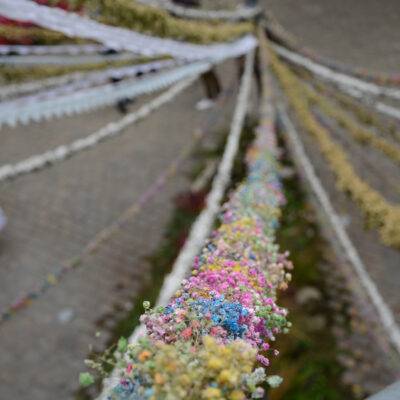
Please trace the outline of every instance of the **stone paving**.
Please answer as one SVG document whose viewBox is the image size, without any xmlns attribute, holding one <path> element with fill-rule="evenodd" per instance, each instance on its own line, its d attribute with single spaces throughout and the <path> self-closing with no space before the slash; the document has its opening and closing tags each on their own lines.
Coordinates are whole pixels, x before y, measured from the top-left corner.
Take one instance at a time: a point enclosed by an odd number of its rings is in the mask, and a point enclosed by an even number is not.
<svg viewBox="0 0 400 400">
<path fill-rule="evenodd" d="M 37 289 L 48 273 L 79 252 L 97 232 L 107 226 L 142 195 L 192 138 L 196 128 L 201 128 L 212 110 L 195 111 L 195 103 L 205 95 L 199 80 L 173 101 L 152 114 L 149 118 L 127 128 L 123 134 L 51 167 L 0 184 L 0 203 L 10 221 L 0 237 L 0 309 L 6 307 L 18 294 Z M 180 173 L 144 209 L 138 217 L 128 224 L 96 253 L 35 302 L 31 308 L 21 311 L 0 328 L 0 400 L 21 399 L 40 400 L 71 399 L 78 388 L 78 373 L 85 368 L 83 362 L 99 328 L 95 323 L 108 314 L 118 305 L 123 310 L 127 302 L 134 299 L 148 273 L 150 266 L 145 258 L 158 247 L 173 206 L 172 200 L 180 191 L 188 189 L 190 182 L 186 176 L 192 162 L 190 158 Z M 108 122 L 119 119 L 121 115 L 113 108 L 106 108 L 95 112 L 14 129 L 8 128 L 1 132 L 0 164 L 20 159 L 90 133 Z M 214 130 L 228 127 L 235 96 L 232 96 Z M 229 63 L 221 75 L 225 88 L 233 75 L 233 63 Z M 109 339 L 107 328 L 101 329 L 103 334 L 97 342 L 99 347 Z M 66 316 L 68 323 L 59 322 L 62 314 Z M 134 111 L 146 98 L 131 107 Z M 110 328 L 114 322 L 104 325 Z"/>
</svg>

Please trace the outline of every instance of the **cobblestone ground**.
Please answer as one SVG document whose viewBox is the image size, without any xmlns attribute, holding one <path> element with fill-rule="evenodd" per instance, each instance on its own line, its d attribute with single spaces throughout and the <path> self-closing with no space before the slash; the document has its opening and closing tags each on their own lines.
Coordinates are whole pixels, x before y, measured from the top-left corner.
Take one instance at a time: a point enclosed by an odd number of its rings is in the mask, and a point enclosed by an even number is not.
<svg viewBox="0 0 400 400">
<path fill-rule="evenodd" d="M 0 203 L 10 221 L 0 237 L 0 309 L 6 307 L 18 294 L 36 290 L 48 274 L 82 249 L 96 233 L 111 223 L 128 207 L 135 202 L 167 167 L 185 145 L 191 141 L 196 128 L 201 128 L 212 110 L 195 111 L 195 103 L 205 95 L 199 81 L 182 93 L 172 102 L 155 112 L 145 120 L 126 129 L 123 134 L 51 167 L 0 184 Z M 0 400 L 19 399 L 42 400 L 71 399 L 78 386 L 78 374 L 84 367 L 83 361 L 99 327 L 94 324 L 118 306 L 123 310 L 128 300 L 134 298 L 151 267 L 145 258 L 157 249 L 172 209 L 172 198 L 190 186 L 187 173 L 191 166 L 190 159 L 182 170 L 155 199 L 149 202 L 138 217 L 128 224 L 96 253 L 35 302 L 32 307 L 17 314 L 0 328 L 1 355 L 0 360 Z M 1 133 L 0 164 L 18 161 L 25 157 L 87 135 L 109 122 L 122 117 L 113 107 L 91 113 L 13 129 L 4 129 Z M 214 129 L 228 127 L 234 101 L 233 95 Z M 232 64 L 223 67 L 222 80 L 226 88 L 233 75 Z M 59 321 L 64 310 L 73 317 L 67 324 Z M 100 342 L 105 343 L 110 336 L 104 330 Z M 113 322 L 109 320 L 104 329 L 112 327 Z M 137 103 L 131 109 L 139 107 Z"/>
</svg>

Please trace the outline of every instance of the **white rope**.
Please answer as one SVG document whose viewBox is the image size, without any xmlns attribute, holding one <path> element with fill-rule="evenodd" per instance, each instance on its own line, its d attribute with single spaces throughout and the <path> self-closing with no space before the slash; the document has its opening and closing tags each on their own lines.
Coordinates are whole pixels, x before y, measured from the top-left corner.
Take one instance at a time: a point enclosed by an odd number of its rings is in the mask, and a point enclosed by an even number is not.
<svg viewBox="0 0 400 400">
<path fill-rule="evenodd" d="M 104 82 L 110 78 L 121 78 L 127 76 L 132 76 L 139 72 L 145 72 L 153 69 L 157 70 L 164 67 L 169 67 L 181 63 L 180 61 L 172 60 L 161 60 L 148 63 L 136 64 L 131 66 L 112 68 L 98 71 L 84 72 L 80 71 L 60 76 L 26 82 L 18 84 L 13 84 L 0 87 L 0 100 L 6 99 L 8 97 L 21 95 L 39 91 L 56 86 L 60 86 L 76 82 L 77 87 L 89 87 L 85 82 L 93 82 L 98 84 Z"/>
<path fill-rule="evenodd" d="M 76 14 L 67 12 L 61 9 L 42 6 L 32 1 L 26 0 L 0 0 L 0 15 L 16 20 L 32 22 L 40 26 L 63 33 L 69 37 L 79 37 L 94 40 L 114 49 L 130 51 L 148 56 L 163 55 L 168 54 L 174 57 L 191 60 L 220 57 L 227 58 L 238 56 L 246 53 L 256 45 L 257 41 L 252 35 L 247 35 L 232 43 L 225 43 L 206 45 L 200 45 L 169 39 L 164 39 L 138 33 L 131 30 L 107 25 Z"/>
<path fill-rule="evenodd" d="M 243 127 L 244 119 L 246 114 L 251 84 L 251 75 L 253 70 L 254 56 L 254 51 L 251 51 L 246 58 L 245 68 L 232 122 L 228 139 L 217 174 L 213 181 L 211 190 L 207 196 L 205 207 L 200 214 L 191 228 L 190 233 L 179 255 L 174 264 L 171 272 L 165 279 L 157 300 L 156 304 L 166 304 L 177 289 L 180 283 L 184 278 L 194 258 L 200 251 L 203 246 L 218 213 L 223 196 L 230 179 L 234 158 L 238 150 L 240 135 Z M 112 389 L 118 382 L 118 370 L 114 370 L 109 378 L 103 379 L 103 389 L 97 400 L 106 400 Z M 140 335 L 146 331 L 144 325 L 140 325 L 135 330 L 128 340 L 131 343 L 135 343 Z"/>
<path fill-rule="evenodd" d="M 177 61 L 172 59 L 139 64 L 136 64 L 131 66 L 116 68 L 109 68 L 105 70 L 93 72 L 74 82 L 66 85 L 62 85 L 52 89 L 39 91 L 33 95 L 29 95 L 20 97 L 19 98 L 0 103 L 0 110 L 9 107 L 16 107 L 25 106 L 31 103 L 36 103 L 40 101 L 52 99 L 64 95 L 68 95 L 81 89 L 85 89 L 97 85 L 103 84 L 110 81 L 111 78 L 120 79 L 128 77 L 134 77 L 139 74 L 144 74 L 157 71 L 165 68 L 177 66 Z"/>
<path fill-rule="evenodd" d="M 170 0 L 136 0 L 138 3 L 163 9 L 176 16 L 185 18 L 194 19 L 224 20 L 235 22 L 237 21 L 251 19 L 260 14 L 262 10 L 261 7 L 249 7 L 243 6 L 239 7 L 235 10 L 204 10 L 180 6 L 171 2 Z"/>
<path fill-rule="evenodd" d="M 289 138 L 289 144 L 294 154 L 299 166 L 303 169 L 312 189 L 316 195 L 326 215 L 330 222 L 339 242 L 357 274 L 361 283 L 368 294 L 377 311 L 383 326 L 397 352 L 400 354 L 400 330 L 397 324 L 394 316 L 388 305 L 386 304 L 377 287 L 367 272 L 366 268 L 345 229 L 344 229 L 340 218 L 335 211 L 329 197 L 316 174 L 313 165 L 306 154 L 302 143 L 294 127 L 287 114 L 283 105 L 279 105 L 278 108 L 282 121 L 285 126 L 287 135 Z"/>
<path fill-rule="evenodd" d="M 73 44 L 61 45 L 7 45 L 0 45 L 0 55 L 7 55 L 13 53 L 23 55 L 35 54 L 39 55 L 48 54 L 68 54 L 72 55 L 85 54 L 90 54 L 103 53 L 112 49 L 103 45 L 95 44 L 87 44 L 77 45 Z"/>
<path fill-rule="evenodd" d="M 212 64 L 207 61 L 199 61 L 194 63 L 175 68 L 169 71 L 163 72 L 153 76 L 114 84 L 109 84 L 86 89 L 71 93 L 67 93 L 58 97 L 47 99 L 38 99 L 34 102 L 30 101 L 26 103 L 19 103 L 16 108 L 15 101 L 7 102 L 0 105 L 0 128 L 5 123 L 13 127 L 19 123 L 26 124 L 33 120 L 37 122 L 46 119 L 79 113 L 86 112 L 113 104 L 121 99 L 134 97 L 144 93 L 150 93 L 156 90 L 161 89 L 189 76 L 199 74 L 208 70 Z"/>
<path fill-rule="evenodd" d="M 0 168 L 0 182 L 10 178 L 14 178 L 19 175 L 29 173 L 54 164 L 62 161 L 69 157 L 89 148 L 94 146 L 102 141 L 121 134 L 123 129 L 146 117 L 152 112 L 171 100 L 177 95 L 194 82 L 199 77 L 196 75 L 178 83 L 148 103 L 139 108 L 136 112 L 128 114 L 117 122 L 112 122 L 95 132 L 84 138 L 78 139 L 67 145 L 63 145 L 41 154 L 30 157 L 13 165 L 5 165 Z"/>
<path fill-rule="evenodd" d="M 358 100 L 364 104 L 374 107 L 377 111 L 390 117 L 400 120 L 400 109 L 389 105 L 380 101 L 375 101 L 371 98 L 365 97 L 361 91 L 352 87 L 346 87 L 340 86 L 339 89 L 344 93 Z"/>
<path fill-rule="evenodd" d="M 281 46 L 274 44 L 273 47 L 280 56 L 291 62 L 304 68 L 325 80 L 336 83 L 341 86 L 353 88 L 357 89 L 365 93 L 367 93 L 373 96 L 386 96 L 395 99 L 400 99 L 400 90 L 376 85 L 342 73 L 337 72 L 327 67 L 313 61 L 308 58 L 291 51 Z"/>
<path fill-rule="evenodd" d="M 12 96 L 16 96 L 30 93 L 52 87 L 59 85 L 62 85 L 82 79 L 92 73 L 88 72 L 76 72 L 74 73 L 68 74 L 57 77 L 54 77 L 26 82 L 19 84 L 13 84 L 0 87 L 0 99 L 2 100 Z"/>
</svg>

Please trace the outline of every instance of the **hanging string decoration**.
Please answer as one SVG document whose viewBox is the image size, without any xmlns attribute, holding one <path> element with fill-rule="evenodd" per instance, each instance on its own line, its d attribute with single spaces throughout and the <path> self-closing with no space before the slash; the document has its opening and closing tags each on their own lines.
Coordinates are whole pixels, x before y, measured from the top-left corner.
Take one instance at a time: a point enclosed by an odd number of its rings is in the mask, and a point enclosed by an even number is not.
<svg viewBox="0 0 400 400">
<path fill-rule="evenodd" d="M 359 206 L 365 217 L 368 226 L 377 228 L 383 243 L 389 246 L 400 248 L 400 207 L 387 201 L 382 195 L 375 190 L 365 181 L 358 176 L 343 149 L 332 140 L 329 131 L 320 125 L 312 113 L 309 104 L 304 96 L 299 80 L 278 58 L 271 48 L 271 65 L 289 99 L 290 102 L 304 128 L 314 137 L 320 149 L 322 154 L 327 161 L 330 168 L 335 175 L 338 189 L 349 194 L 350 198 Z"/>
</svg>

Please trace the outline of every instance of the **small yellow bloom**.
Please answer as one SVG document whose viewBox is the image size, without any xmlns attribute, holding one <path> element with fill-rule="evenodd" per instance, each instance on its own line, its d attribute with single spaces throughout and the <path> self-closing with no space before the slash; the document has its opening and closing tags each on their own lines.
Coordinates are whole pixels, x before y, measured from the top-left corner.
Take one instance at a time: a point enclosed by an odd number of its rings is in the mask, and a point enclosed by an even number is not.
<svg viewBox="0 0 400 400">
<path fill-rule="evenodd" d="M 206 400 L 218 400 L 220 399 L 222 394 L 220 389 L 216 388 L 208 387 L 210 388 L 205 389 L 202 394 L 202 398 Z"/>
<path fill-rule="evenodd" d="M 184 374 L 179 377 L 179 381 L 182 386 L 186 386 L 191 384 L 191 380 L 189 376 L 186 374 Z"/>
<path fill-rule="evenodd" d="M 229 397 L 230 400 L 243 400 L 245 398 L 244 393 L 238 390 L 236 390 L 232 392 Z"/>
<path fill-rule="evenodd" d="M 222 370 L 217 379 L 217 382 L 220 383 L 224 383 L 229 382 L 230 372 L 229 370 Z"/>
<path fill-rule="evenodd" d="M 243 371 L 248 374 L 252 371 L 252 366 L 250 365 L 246 365 L 243 367 Z"/>
<path fill-rule="evenodd" d="M 211 358 L 208 362 L 208 366 L 213 369 L 219 369 L 221 368 L 223 364 L 221 360 L 217 358 Z"/>
<path fill-rule="evenodd" d="M 207 335 L 207 336 L 204 337 L 203 341 L 205 346 L 211 348 L 215 346 L 215 342 L 214 341 L 211 337 Z"/>
</svg>

